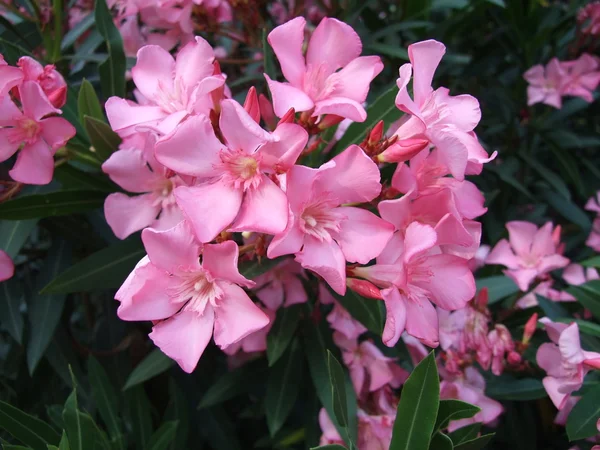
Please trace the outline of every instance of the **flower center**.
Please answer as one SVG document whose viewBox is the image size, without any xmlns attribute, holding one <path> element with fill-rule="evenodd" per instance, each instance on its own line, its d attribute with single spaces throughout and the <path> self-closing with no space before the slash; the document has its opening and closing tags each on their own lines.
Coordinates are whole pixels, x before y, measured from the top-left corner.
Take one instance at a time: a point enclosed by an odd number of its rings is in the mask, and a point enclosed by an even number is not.
<svg viewBox="0 0 600 450">
<path fill-rule="evenodd" d="M 333 91 L 336 85 L 335 76 L 332 75 L 330 70 L 326 64 L 322 63 L 317 66 L 313 66 L 309 65 L 303 81 L 303 89 L 314 102 L 328 97 Z"/>
<path fill-rule="evenodd" d="M 36 142 L 41 131 L 39 123 L 32 119 L 27 117 L 23 117 L 16 120 L 16 125 L 8 134 L 8 140 L 13 143 L 22 142 L 29 144 Z"/>
<path fill-rule="evenodd" d="M 185 87 L 180 79 L 174 79 L 172 87 L 159 80 L 157 88 L 154 94 L 154 100 L 158 106 L 160 106 L 165 112 L 170 114 L 187 109 L 188 100 L 187 91 Z"/>
<path fill-rule="evenodd" d="M 340 232 L 340 227 L 341 221 L 347 218 L 337 210 L 337 202 L 331 200 L 326 194 L 323 197 L 307 205 L 300 217 L 299 225 L 303 232 L 316 238 L 320 241 L 332 241 L 331 232 Z"/>
<path fill-rule="evenodd" d="M 184 272 L 173 275 L 178 278 L 179 283 L 174 284 L 174 286 L 168 289 L 167 292 L 172 301 L 179 303 L 185 303 L 184 309 L 196 312 L 201 315 L 209 302 L 213 307 L 217 307 L 217 301 L 222 297 L 223 293 L 222 289 L 217 285 L 209 274 L 203 270 L 199 270 L 194 272 Z"/>
<path fill-rule="evenodd" d="M 259 186 L 261 182 L 260 161 L 257 155 L 248 154 L 240 150 L 235 151 L 230 149 L 225 149 L 220 152 L 220 157 L 223 167 L 225 180 L 238 189 L 242 189 L 246 190 L 250 188 L 255 188 Z"/>
<path fill-rule="evenodd" d="M 173 192 L 174 188 L 179 184 L 175 181 L 175 177 L 171 177 L 163 180 L 154 187 L 154 198 L 153 206 L 157 206 L 159 205 L 164 208 L 175 205 L 176 201 Z"/>
</svg>

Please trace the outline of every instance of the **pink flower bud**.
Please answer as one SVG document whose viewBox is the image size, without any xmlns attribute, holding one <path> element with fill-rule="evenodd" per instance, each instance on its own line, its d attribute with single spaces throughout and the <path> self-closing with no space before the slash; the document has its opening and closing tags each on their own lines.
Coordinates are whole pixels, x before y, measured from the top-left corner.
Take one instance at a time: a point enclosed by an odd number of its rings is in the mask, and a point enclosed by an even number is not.
<svg viewBox="0 0 600 450">
<path fill-rule="evenodd" d="M 415 156 L 429 145 L 429 141 L 424 139 L 406 139 L 401 141 L 397 141 L 377 157 L 380 162 L 403 162 L 408 160 Z"/>
<path fill-rule="evenodd" d="M 253 85 L 249 90 L 246 97 L 244 104 L 244 108 L 257 124 L 260 122 L 260 110 L 258 98 L 256 90 Z"/>
<path fill-rule="evenodd" d="M 342 121 L 344 120 L 344 118 L 336 115 L 330 114 L 328 114 L 319 122 L 318 127 L 321 131 L 322 130 L 329 128 L 338 124 Z"/>
<path fill-rule="evenodd" d="M 382 137 L 383 137 L 384 127 L 384 123 L 383 121 L 379 121 L 371 131 L 368 138 L 368 144 L 370 145 L 374 145 L 381 141 Z"/>
<path fill-rule="evenodd" d="M 538 314 L 534 313 L 530 318 L 525 325 L 523 337 L 522 341 L 525 345 L 529 342 L 535 331 L 537 326 Z"/>
<path fill-rule="evenodd" d="M 269 100 L 264 94 L 260 94 L 258 98 L 260 111 L 261 116 L 270 129 L 274 129 L 277 123 L 276 121 L 276 117 L 274 113 L 272 104 Z"/>
<path fill-rule="evenodd" d="M 507 360 L 510 365 L 516 365 L 521 363 L 522 359 L 521 355 L 514 351 L 512 351 L 508 353 Z"/>
<path fill-rule="evenodd" d="M 290 108 L 282 117 L 277 124 L 277 126 L 278 126 L 285 123 L 294 123 L 295 116 L 295 112 L 294 108 Z"/>
<path fill-rule="evenodd" d="M 477 295 L 474 300 L 475 305 L 478 309 L 483 311 L 483 310 L 487 309 L 488 299 L 489 301 L 489 294 L 488 289 L 489 288 L 485 287 L 481 289 Z"/>
<path fill-rule="evenodd" d="M 383 298 L 379 289 L 374 285 L 368 281 L 352 278 L 347 278 L 346 284 L 350 289 L 363 296 L 369 298 L 375 299 L 382 300 Z"/>
</svg>

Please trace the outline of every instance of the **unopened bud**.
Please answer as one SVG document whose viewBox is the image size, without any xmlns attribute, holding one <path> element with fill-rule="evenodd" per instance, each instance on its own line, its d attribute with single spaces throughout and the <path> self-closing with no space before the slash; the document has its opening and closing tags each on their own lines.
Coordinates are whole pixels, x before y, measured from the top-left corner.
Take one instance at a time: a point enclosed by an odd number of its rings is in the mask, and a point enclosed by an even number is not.
<svg viewBox="0 0 600 450">
<path fill-rule="evenodd" d="M 554 229 L 552 233 L 552 238 L 553 242 L 557 247 L 560 243 L 561 233 L 561 226 L 559 225 L 557 225 Z"/>
<path fill-rule="evenodd" d="M 290 108 L 279 121 L 276 126 L 278 126 L 285 123 L 294 123 L 295 117 L 295 112 L 294 108 Z"/>
<path fill-rule="evenodd" d="M 347 278 L 346 284 L 350 289 L 359 294 L 365 297 L 374 299 L 383 300 L 380 290 L 374 285 L 368 281 L 352 278 Z"/>
<path fill-rule="evenodd" d="M 522 342 L 524 344 L 528 344 L 535 331 L 536 331 L 538 318 L 538 314 L 534 313 L 528 320 L 525 325 L 524 330 Z"/>
<path fill-rule="evenodd" d="M 253 119 L 256 123 L 260 123 L 260 110 L 258 98 L 256 90 L 254 86 L 249 89 L 249 90 L 247 95 L 243 106 L 246 111 Z"/>
<path fill-rule="evenodd" d="M 384 127 L 384 122 L 381 120 L 375 125 L 369 134 L 367 141 L 368 146 L 374 146 L 381 141 L 383 137 Z"/>
<path fill-rule="evenodd" d="M 485 311 L 483 310 L 487 309 L 487 305 L 489 300 L 489 296 L 488 287 L 483 287 L 476 296 L 474 300 L 475 307 L 480 311 Z"/>
<path fill-rule="evenodd" d="M 397 141 L 389 147 L 382 153 L 378 155 L 378 159 L 380 162 L 397 163 L 406 161 L 414 157 L 429 145 L 429 141 L 424 139 L 406 139 L 401 141 Z"/>
<path fill-rule="evenodd" d="M 340 123 L 340 122 L 344 120 L 344 118 L 336 115 L 330 114 L 328 114 L 319 122 L 318 127 L 321 130 L 323 130 L 336 125 Z"/>
<path fill-rule="evenodd" d="M 220 103 L 224 96 L 224 84 L 218 88 L 214 90 L 210 93 L 213 103 L 213 107 L 216 112 L 220 114 Z M 219 62 L 215 60 L 213 63 L 213 75 L 220 75 L 222 74 Z"/>
<path fill-rule="evenodd" d="M 259 102 L 260 114 L 267 125 L 269 129 L 273 130 L 277 124 L 276 119 L 271 102 L 269 100 L 264 94 L 260 94 L 258 100 Z"/>
<path fill-rule="evenodd" d="M 517 365 L 521 363 L 522 362 L 522 358 L 520 354 L 514 351 L 510 351 L 507 356 L 507 362 L 511 365 Z"/>
</svg>

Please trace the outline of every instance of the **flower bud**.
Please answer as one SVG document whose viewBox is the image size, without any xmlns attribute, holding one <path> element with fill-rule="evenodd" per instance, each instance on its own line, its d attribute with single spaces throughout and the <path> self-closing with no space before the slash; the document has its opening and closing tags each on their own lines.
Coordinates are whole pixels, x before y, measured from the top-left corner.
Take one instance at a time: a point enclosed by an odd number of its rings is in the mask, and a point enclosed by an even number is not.
<svg viewBox="0 0 600 450">
<path fill-rule="evenodd" d="M 278 126 L 285 123 L 294 123 L 295 117 L 295 112 L 294 108 L 290 108 L 279 121 L 276 126 Z"/>
<path fill-rule="evenodd" d="M 330 127 L 334 126 L 338 124 L 342 121 L 344 120 L 344 118 L 336 115 L 330 114 L 328 114 L 319 122 L 318 127 L 320 130 L 324 130 Z"/>
<path fill-rule="evenodd" d="M 512 351 L 508 353 L 507 358 L 507 362 L 511 365 L 517 365 L 521 363 L 522 362 L 522 358 L 520 354 L 514 351 Z"/>
<path fill-rule="evenodd" d="M 408 160 L 415 156 L 429 145 L 429 141 L 424 139 L 404 139 L 406 140 L 397 141 L 382 153 L 378 155 L 379 162 L 403 162 Z"/>
<path fill-rule="evenodd" d="M 384 122 L 381 120 L 375 125 L 369 134 L 368 138 L 367 143 L 370 146 L 374 146 L 382 140 L 383 136 L 384 126 Z"/>
<path fill-rule="evenodd" d="M 360 295 L 365 297 L 374 299 L 383 300 L 380 290 L 374 285 L 368 281 L 352 278 L 347 278 L 346 285 L 352 290 Z"/>
<path fill-rule="evenodd" d="M 538 314 L 534 313 L 528 320 L 526 324 L 525 325 L 522 342 L 524 344 L 528 344 L 535 331 L 537 326 Z"/>
<path fill-rule="evenodd" d="M 256 123 L 260 123 L 260 110 L 258 98 L 256 90 L 253 85 L 248 92 L 243 106 L 246 111 L 253 118 Z"/>
<path fill-rule="evenodd" d="M 269 100 L 264 94 L 260 94 L 258 98 L 260 111 L 261 116 L 267 125 L 269 129 L 273 130 L 277 124 L 276 117 L 274 113 L 272 104 Z"/>
</svg>

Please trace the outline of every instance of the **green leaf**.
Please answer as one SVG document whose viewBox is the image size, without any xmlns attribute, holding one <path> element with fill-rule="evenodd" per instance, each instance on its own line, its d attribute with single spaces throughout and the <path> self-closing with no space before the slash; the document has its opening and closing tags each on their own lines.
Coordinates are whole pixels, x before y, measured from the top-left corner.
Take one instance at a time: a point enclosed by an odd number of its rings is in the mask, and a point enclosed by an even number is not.
<svg viewBox="0 0 600 450">
<path fill-rule="evenodd" d="M 311 448 L 311 450 L 346 450 L 346 448 L 340 445 L 336 444 L 329 444 L 331 445 L 327 445 L 316 447 Z"/>
<path fill-rule="evenodd" d="M 71 46 L 85 33 L 89 30 L 94 23 L 95 19 L 94 14 L 90 13 L 79 22 L 66 33 L 63 38 L 61 45 L 61 50 L 66 50 Z"/>
<path fill-rule="evenodd" d="M 549 189 L 543 189 L 541 192 L 542 196 L 548 204 L 567 220 L 580 226 L 585 231 L 591 229 L 591 222 L 588 216 L 577 205 L 561 196 L 556 194 L 555 192 Z"/>
<path fill-rule="evenodd" d="M 13 260 L 18 254 L 25 243 L 29 236 L 36 226 L 38 219 L 30 219 L 28 220 L 18 220 L 12 221 L 4 220 L 0 221 L 0 248 L 4 250 Z"/>
<path fill-rule="evenodd" d="M 23 328 L 24 320 L 20 308 L 24 300 L 24 295 L 23 288 L 19 280 L 14 277 L 6 281 L 0 283 L 0 323 L 9 333 L 18 344 L 22 344 Z"/>
<path fill-rule="evenodd" d="M 170 444 L 174 441 L 176 434 L 179 421 L 167 421 L 161 425 L 159 429 L 152 434 L 148 447 L 149 450 L 167 450 Z"/>
<path fill-rule="evenodd" d="M 335 292 L 331 291 L 340 304 L 352 315 L 352 317 L 360 322 L 369 330 L 378 335 L 382 333 L 384 322 L 384 318 L 382 308 L 382 302 L 379 300 L 366 298 L 349 289 L 348 288 L 345 295 L 341 296 Z"/>
<path fill-rule="evenodd" d="M 439 406 L 439 378 L 433 350 L 415 368 L 405 383 L 402 392 L 401 398 L 399 403 L 391 441 L 390 450 L 427 450 L 433 433 Z"/>
<path fill-rule="evenodd" d="M 248 380 L 255 379 L 261 379 L 265 366 L 258 361 L 251 364 L 247 364 L 232 371 L 226 373 L 219 377 L 207 390 L 204 394 L 198 406 L 198 409 L 204 409 L 219 404 L 236 396 L 244 392 L 248 389 Z"/>
<path fill-rule="evenodd" d="M 78 110 L 80 122 L 85 124 L 85 115 L 103 122 L 105 121 L 104 114 L 93 85 L 87 80 L 83 79 L 79 92 L 78 99 Z"/>
<path fill-rule="evenodd" d="M 527 401 L 547 397 L 547 394 L 540 379 L 528 378 L 517 379 L 508 376 L 506 377 L 494 377 L 488 380 L 486 387 L 486 395 L 495 399 L 502 400 Z"/>
<path fill-rule="evenodd" d="M 279 308 L 273 325 L 267 336 L 267 357 L 269 366 L 273 366 L 285 352 L 291 342 L 299 323 L 302 305 L 291 305 L 293 306 Z"/>
<path fill-rule="evenodd" d="M 84 445 L 83 426 L 81 420 L 81 415 L 79 414 L 76 390 L 75 387 L 65 403 L 63 411 L 63 420 L 65 424 L 66 432 L 69 443 L 72 450 L 84 450 Z"/>
<path fill-rule="evenodd" d="M 95 153 L 100 161 L 105 161 L 117 150 L 122 140 L 112 129 L 109 125 L 104 122 L 89 116 L 85 115 L 83 117 L 85 128 Z"/>
<path fill-rule="evenodd" d="M 60 293 L 85 292 L 115 288 L 119 287 L 141 258 L 145 255 L 145 251 L 138 236 L 134 236 L 112 245 L 89 256 L 63 272 L 43 289 L 41 293 Z"/>
<path fill-rule="evenodd" d="M 352 123 L 338 142 L 335 147 L 332 153 L 336 154 L 340 153 L 350 145 L 360 143 L 366 137 L 366 133 L 376 125 L 379 121 L 384 120 L 388 126 L 400 117 L 402 113 L 395 105 L 395 98 L 398 92 L 397 86 L 395 84 L 379 96 L 367 109 L 367 118 L 365 122 L 359 123 Z"/>
<path fill-rule="evenodd" d="M 175 364 L 174 360 L 165 355 L 160 349 L 156 348 L 137 365 L 128 378 L 123 388 L 123 391 L 127 390 L 146 381 L 159 375 L 167 370 Z"/>
<path fill-rule="evenodd" d="M 0 216 L 4 220 L 12 220 L 35 219 L 45 217 L 60 216 L 87 211 L 102 207 L 106 194 L 101 192 L 89 190 L 66 190 L 43 194 L 39 194 L 23 196 L 4 202 L 0 204 Z"/>
<path fill-rule="evenodd" d="M 273 436 L 280 430 L 292 410 L 297 398 L 301 385 L 304 358 L 300 349 L 297 340 L 293 346 L 278 361 L 269 372 L 267 383 L 267 389 L 265 399 L 266 417 L 270 435 Z"/>
<path fill-rule="evenodd" d="M 454 445 L 450 437 L 440 432 L 436 432 L 432 437 L 429 448 L 429 450 L 454 450 Z"/>
<path fill-rule="evenodd" d="M 125 402 L 129 419 L 133 432 L 133 440 L 139 450 L 148 450 L 148 445 L 152 432 L 152 427 L 151 406 L 149 401 L 142 386 L 138 385 L 125 392 Z"/>
<path fill-rule="evenodd" d="M 273 60 L 273 53 L 267 39 L 268 33 L 267 29 L 263 27 L 262 34 L 263 58 L 263 63 L 264 71 L 272 80 L 276 80 L 276 72 Z M 269 91 L 269 95 L 271 95 L 270 90 Z"/>
<path fill-rule="evenodd" d="M 77 189 L 96 190 L 111 193 L 121 189 L 103 174 L 89 172 L 81 170 L 71 164 L 67 163 L 66 164 L 62 164 L 55 169 L 54 177 L 61 185 L 65 190 L 70 189 Z"/>
<path fill-rule="evenodd" d="M 2 449 L 5 450 L 31 450 L 31 447 L 27 447 L 19 445 L 14 445 L 3 443 L 2 445 Z M 50 447 L 57 448 L 54 446 L 50 446 L 50 445 L 46 448 L 52 448 Z"/>
<path fill-rule="evenodd" d="M 570 441 L 589 438 L 598 434 L 597 426 L 597 422 L 600 418 L 600 384 L 586 392 L 573 408 L 568 417 L 566 427 L 567 434 Z"/>
<path fill-rule="evenodd" d="M 234 425 L 224 409 L 216 406 L 209 409 L 198 411 L 199 416 L 199 423 L 203 423 L 202 431 L 206 440 L 209 444 L 210 448 L 215 449 L 239 450 L 243 449 L 236 434 Z"/>
<path fill-rule="evenodd" d="M 100 34 L 104 39 L 108 52 L 108 58 L 99 67 L 102 91 L 105 97 L 115 96 L 124 98 L 126 93 L 125 91 L 126 81 L 125 75 L 126 67 L 126 59 L 123 48 L 123 43 L 121 35 L 119 31 L 114 24 L 113 18 L 105 0 L 96 0 L 94 13 L 96 26 Z"/>
<path fill-rule="evenodd" d="M 476 284 L 477 290 L 481 290 L 482 288 L 487 287 L 489 296 L 488 303 L 493 304 L 508 296 L 519 292 L 519 289 L 513 280 L 503 275 L 493 276 L 477 279 Z"/>
<path fill-rule="evenodd" d="M 367 46 L 365 50 L 375 53 L 381 54 L 392 58 L 399 59 L 405 61 L 409 61 L 408 51 L 403 47 L 395 45 L 391 45 L 382 43 L 372 43 Z"/>
<path fill-rule="evenodd" d="M 560 194 L 568 201 L 571 201 L 571 195 L 569 189 L 560 176 L 559 176 L 543 165 L 542 163 L 523 153 L 519 155 L 522 159 L 544 179 Z"/>
<path fill-rule="evenodd" d="M 575 297 L 579 303 L 591 312 L 596 319 L 600 319 L 600 280 L 593 280 L 581 285 L 570 287 L 567 291 Z"/>
<path fill-rule="evenodd" d="M 600 256 L 595 256 L 593 257 L 588 259 L 581 262 L 579 263 L 582 265 L 586 267 L 600 267 Z"/>
<path fill-rule="evenodd" d="M 551 300 L 539 294 L 534 294 L 537 300 L 540 307 L 543 311 L 546 316 L 555 321 L 562 317 L 564 317 L 568 315 L 567 311 L 557 302 Z"/>
<path fill-rule="evenodd" d="M 63 430 L 61 439 L 59 445 L 59 450 L 70 450 L 70 445 L 65 431 Z"/>
<path fill-rule="evenodd" d="M 449 422 L 455 420 L 471 418 L 481 410 L 479 407 L 459 400 L 451 399 L 440 400 L 438 412 L 434 429 L 438 431 L 447 427 Z"/>
<path fill-rule="evenodd" d="M 19 441 L 31 447 L 35 450 L 46 450 L 48 445 L 55 445 L 59 443 L 60 437 L 48 424 L 4 402 L 0 401 L 0 428 L 3 429 Z"/>
<path fill-rule="evenodd" d="M 258 260 L 246 261 L 241 261 L 238 267 L 241 274 L 245 277 L 251 280 L 263 274 L 272 269 L 282 262 L 285 258 L 281 258 L 270 259 L 264 258 L 259 262 Z"/>
<path fill-rule="evenodd" d="M 177 450 L 186 448 L 188 444 L 188 440 L 190 424 L 190 411 L 188 403 L 188 400 L 183 392 L 171 378 L 169 381 L 169 388 L 170 404 L 165 416 L 166 419 L 176 420 L 178 424 L 177 432 L 171 448 L 173 450 Z"/>
<path fill-rule="evenodd" d="M 485 448 L 491 441 L 496 433 L 490 433 L 462 443 L 454 447 L 455 450 L 479 450 Z"/>
<path fill-rule="evenodd" d="M 38 294 L 39 290 L 70 265 L 72 248 L 66 240 L 56 239 L 51 248 L 36 281 L 36 291 L 28 307 L 29 335 L 27 346 L 27 362 L 29 373 L 33 373 L 44 353 L 49 345 L 61 316 L 66 298 L 65 294 Z"/>
<path fill-rule="evenodd" d="M 344 371 L 341 365 L 329 350 L 327 350 L 329 380 L 332 393 L 334 415 L 338 422 L 343 427 L 348 427 L 348 411 L 345 393 L 345 380 Z"/>
<path fill-rule="evenodd" d="M 119 398 L 115 389 L 111 383 L 106 372 L 100 363 L 91 355 L 88 360 L 88 374 L 90 382 L 92 396 L 101 417 L 104 422 L 113 441 L 117 443 L 116 448 L 123 449 L 123 443 L 121 437 L 121 430 L 118 417 L 119 411 Z"/>
<path fill-rule="evenodd" d="M 474 423 L 458 429 L 449 434 L 449 436 L 455 446 L 460 444 L 471 440 L 476 438 L 481 428 L 482 423 Z"/>
</svg>

